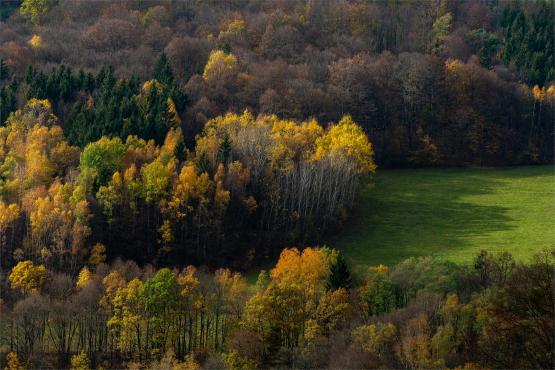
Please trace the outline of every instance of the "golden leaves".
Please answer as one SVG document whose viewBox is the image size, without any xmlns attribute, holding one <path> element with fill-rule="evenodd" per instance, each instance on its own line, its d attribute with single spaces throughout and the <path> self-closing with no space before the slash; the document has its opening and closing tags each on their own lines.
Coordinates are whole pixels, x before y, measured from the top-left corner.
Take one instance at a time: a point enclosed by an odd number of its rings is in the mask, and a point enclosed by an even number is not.
<svg viewBox="0 0 555 370">
<path fill-rule="evenodd" d="M 307 247 L 301 252 L 296 248 L 287 248 L 283 250 L 276 265 L 270 274 L 272 278 L 280 284 L 289 285 L 296 285 L 300 284 L 306 291 L 310 295 L 314 294 L 317 290 L 323 290 L 326 276 L 329 272 L 329 267 L 327 259 L 323 252 L 316 248 Z"/>
<path fill-rule="evenodd" d="M 316 140 L 316 149 L 313 159 L 319 160 L 328 156 L 333 161 L 335 157 L 343 157 L 353 161 L 356 167 L 357 172 L 361 174 L 375 171 L 376 167 L 373 161 L 373 152 L 372 147 L 367 137 L 361 128 L 354 122 L 350 116 L 344 116 L 338 124 L 331 127 L 325 135 Z"/>
<path fill-rule="evenodd" d="M 216 83 L 235 71 L 237 67 L 237 58 L 231 53 L 227 54 L 221 50 L 213 50 L 210 54 L 208 61 L 206 65 L 202 76 L 207 82 L 212 83 Z"/>
<path fill-rule="evenodd" d="M 78 275 L 78 277 L 76 283 L 76 287 L 80 289 L 88 285 L 92 279 L 92 274 L 88 268 L 89 267 L 85 266 L 81 270 Z"/>
<path fill-rule="evenodd" d="M 38 48 L 42 46 L 43 40 L 41 36 L 39 35 L 34 34 L 30 40 L 29 39 L 28 44 L 33 48 Z"/>
<path fill-rule="evenodd" d="M 16 204 L 9 204 L 9 205 L 5 203 L 0 200 L 0 234 L 11 224 L 19 217 L 20 208 Z"/>
<path fill-rule="evenodd" d="M 12 270 L 9 276 L 9 280 L 11 284 L 12 289 L 19 289 L 25 294 L 37 292 L 48 280 L 48 274 L 44 265 L 36 265 L 31 261 L 27 260 L 18 263 Z"/>
</svg>

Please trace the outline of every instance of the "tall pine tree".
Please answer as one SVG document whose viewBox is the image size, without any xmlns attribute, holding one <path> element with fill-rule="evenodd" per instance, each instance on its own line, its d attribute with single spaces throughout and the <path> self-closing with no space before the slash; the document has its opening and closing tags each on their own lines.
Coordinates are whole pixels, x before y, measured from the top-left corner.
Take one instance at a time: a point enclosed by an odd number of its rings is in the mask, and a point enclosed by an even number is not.
<svg viewBox="0 0 555 370">
<path fill-rule="evenodd" d="M 172 87 L 174 79 L 172 70 L 166 55 L 165 53 L 162 53 L 156 64 L 154 74 L 154 78 L 165 85 L 167 87 Z"/>
<path fill-rule="evenodd" d="M 342 253 L 339 250 L 336 258 L 331 260 L 330 273 L 326 286 L 327 290 L 334 290 L 342 288 L 349 289 L 352 285 L 352 280 L 350 272 L 346 261 Z"/>
</svg>

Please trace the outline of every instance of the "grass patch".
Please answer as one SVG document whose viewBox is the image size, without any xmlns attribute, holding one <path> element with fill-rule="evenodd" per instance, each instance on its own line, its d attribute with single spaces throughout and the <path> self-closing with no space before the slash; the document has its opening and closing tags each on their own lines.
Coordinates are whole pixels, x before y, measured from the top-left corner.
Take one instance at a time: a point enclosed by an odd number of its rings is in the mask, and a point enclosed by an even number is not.
<svg viewBox="0 0 555 370">
<path fill-rule="evenodd" d="M 326 241 L 327 245 L 341 249 L 354 263 L 367 264 L 393 264 L 413 256 L 431 256 L 456 262 L 469 262 L 482 249 L 494 252 L 507 250 L 518 259 L 527 259 L 538 251 L 555 246 L 555 185 L 554 168 L 549 165 L 490 169 L 477 168 L 398 170 L 378 170 L 373 187 L 362 190 L 357 201 L 357 205 L 348 225 Z"/>
</svg>

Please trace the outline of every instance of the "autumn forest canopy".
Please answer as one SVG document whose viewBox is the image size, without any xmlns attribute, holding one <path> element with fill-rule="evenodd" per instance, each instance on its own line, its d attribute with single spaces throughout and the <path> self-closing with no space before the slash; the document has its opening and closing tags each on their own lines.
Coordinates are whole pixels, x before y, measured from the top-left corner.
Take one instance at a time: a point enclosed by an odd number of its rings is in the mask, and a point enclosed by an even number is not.
<svg viewBox="0 0 555 370">
<path fill-rule="evenodd" d="M 391 267 L 347 259 L 341 251 L 323 243 L 329 236 L 344 233 L 363 187 L 373 186 L 373 175 L 384 168 L 481 167 L 553 164 L 555 115 L 555 6 L 552 0 L 528 2 L 485 0 L 452 1 L 262 0 L 75 1 L 71 0 L 0 0 L 0 367 L 9 369 L 60 368 L 196 369 L 201 368 L 552 368 L 554 360 L 554 244 L 523 262 L 506 253 L 480 252 L 470 264 L 457 264 L 431 257 L 412 258 Z M 244 273 L 261 270 L 256 283 L 245 280 Z"/>
</svg>

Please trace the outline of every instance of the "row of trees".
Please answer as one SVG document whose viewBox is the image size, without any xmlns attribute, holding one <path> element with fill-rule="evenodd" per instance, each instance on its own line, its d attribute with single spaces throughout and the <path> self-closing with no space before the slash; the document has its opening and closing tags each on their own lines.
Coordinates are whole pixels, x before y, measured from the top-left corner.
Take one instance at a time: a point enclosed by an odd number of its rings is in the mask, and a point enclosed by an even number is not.
<svg viewBox="0 0 555 370">
<path fill-rule="evenodd" d="M 0 93 L 0 115 L 5 118 L 23 102 L 33 98 L 50 100 L 70 143 L 82 147 L 104 135 L 125 139 L 132 134 L 161 145 L 169 129 L 180 128 L 184 135 L 183 145 L 193 150 L 195 145 L 194 137 L 201 133 L 208 118 L 224 112 L 217 107 L 231 106 L 236 112 L 244 107 L 257 107 L 260 112 L 299 119 L 316 113 L 322 122 L 339 121 L 343 114 L 349 114 L 359 123 L 374 144 L 377 162 L 387 166 L 400 165 L 425 166 L 434 165 L 547 163 L 553 160 L 553 120 L 555 116 L 555 86 L 529 88 L 524 85 L 504 80 L 497 74 L 480 67 L 477 60 L 466 63 L 455 60 L 441 61 L 435 57 L 416 54 L 383 54 L 377 57 L 361 54 L 349 59 L 342 59 L 328 66 L 330 77 L 326 84 L 307 91 L 299 84 L 298 89 L 282 91 L 278 87 L 264 91 L 249 85 L 252 79 L 239 70 L 239 62 L 233 54 L 216 51 L 210 55 L 202 76 L 193 77 L 185 87 L 186 96 L 177 88 L 169 61 L 163 53 L 159 60 L 154 75 L 156 79 L 147 81 L 141 86 L 138 77 L 116 80 L 112 68 L 103 68 L 96 76 L 82 72 L 75 74 L 63 65 L 48 74 L 29 68 L 21 83 L 7 71 Z M 273 76 L 276 81 L 290 72 L 293 76 L 298 72 L 278 61 L 260 65 L 261 69 Z M 311 108 L 301 108 L 297 99 L 303 99 Z M 299 107 L 295 114 L 288 109 Z M 199 87 L 204 95 L 194 92 Z"/>
<path fill-rule="evenodd" d="M 486 67 L 503 62 L 508 66 L 514 63 L 523 79 L 532 84 L 544 84 L 552 80 L 553 62 L 549 57 L 554 38 L 549 36 L 552 1 L 548 0 L 525 3 L 510 1 L 503 2 L 478 0 L 401 3 L 392 1 L 363 3 L 355 1 L 338 0 L 322 3 L 313 0 L 276 2 L 270 1 L 239 1 L 232 4 L 187 2 L 168 3 L 161 1 L 134 4 L 126 2 L 96 6 L 76 1 L 51 2 L 40 0 L 26 0 L 4 7 L 7 14 L 21 3 L 20 12 L 14 12 L 8 21 L 3 34 L 20 31 L 19 37 L 6 38 L 3 47 L 12 60 L 33 59 L 39 64 L 57 63 L 61 60 L 71 61 L 72 66 L 86 68 L 107 62 L 118 66 L 118 70 L 131 70 L 146 79 L 148 71 L 144 63 L 154 65 L 157 53 L 165 49 L 179 68 L 178 77 L 184 82 L 199 70 L 198 61 L 207 58 L 211 45 L 223 50 L 236 50 L 247 57 L 249 63 L 257 60 L 283 58 L 292 64 L 307 62 L 313 52 L 322 51 L 327 60 L 353 55 L 358 52 L 380 53 L 386 51 L 394 53 L 411 52 L 437 54 L 466 60 L 472 54 L 480 55 Z M 25 44 L 35 33 L 45 40 L 40 46 Z M 23 52 L 14 56 L 17 47 L 35 49 L 35 53 Z M 64 25 L 56 21 L 60 16 L 64 18 Z"/>
<path fill-rule="evenodd" d="M 54 270 L 75 272 L 81 262 L 90 256 L 96 243 L 105 244 L 109 258 L 120 256 L 138 261 L 179 264 L 186 261 L 220 266 L 233 261 L 246 268 L 254 261 L 274 257 L 280 244 L 318 240 L 326 231 L 344 221 L 352 205 L 359 183 L 375 170 L 372 148 L 361 128 L 348 116 L 324 130 L 315 120 L 300 123 L 271 116 L 255 117 L 247 111 L 241 115 L 231 114 L 209 121 L 201 135 L 197 136 L 194 151 L 186 150 L 180 127 L 169 128 L 162 145 L 132 135 L 125 139 L 103 137 L 86 145 L 83 151 L 67 142 L 48 100 L 31 99 L 24 108 L 11 114 L 5 126 L 0 128 L 0 206 L 3 211 L 0 226 L 1 267 L 8 268 L 21 259 L 28 259 Z"/>
<path fill-rule="evenodd" d="M 12 77 L 5 78 L 0 93 L 0 118 L 5 118 L 28 98 L 50 99 L 70 142 L 81 147 L 103 135 L 118 135 L 124 140 L 130 133 L 161 144 L 169 127 L 181 126 L 188 147 L 192 149 L 195 137 L 210 118 L 247 109 L 255 113 L 275 114 L 282 118 L 305 120 L 312 116 L 322 123 L 339 121 L 343 115 L 350 114 L 364 129 L 375 147 L 377 163 L 382 166 L 489 165 L 553 162 L 553 93 L 546 93 L 541 104 L 532 88 L 548 91 L 553 82 L 553 0 L 533 2 L 440 1 L 399 3 L 392 1 L 363 3 L 352 1 L 223 2 L 127 3 L 91 5 L 85 2 L 64 1 L 57 4 L 29 0 L 22 5 L 23 18 L 16 14 L 0 27 L 0 55 L 21 84 L 10 84 Z M 98 65 L 111 65 L 115 68 L 97 69 Z M 141 87 L 140 81 L 158 80 Z M 87 71 L 73 74 L 70 68 Z M 71 67 L 60 67 L 62 60 Z M 63 17 L 63 26 L 55 19 Z"/>
<path fill-rule="evenodd" d="M 246 281 L 240 274 L 223 269 L 208 273 L 189 266 L 181 270 L 140 268 L 133 262 L 118 262 L 110 266 L 93 259 L 75 276 L 50 271 L 29 261 L 19 262 L 2 283 L 10 286 L 2 291 L 0 331 L 2 347 L 10 352 L 7 359 L 9 369 L 48 367 L 96 368 L 103 367 L 196 369 L 201 361 L 207 368 L 265 368 L 270 367 L 305 368 L 345 367 L 352 368 L 549 368 L 553 363 L 554 299 L 552 287 L 554 264 L 553 253 L 537 255 L 529 264 L 518 263 L 508 254 L 492 255 L 482 251 L 471 265 L 456 265 L 427 258 L 410 259 L 391 267 L 380 265 L 357 270 L 351 270 L 340 252 L 326 248 L 284 249 L 275 267 L 268 273 L 262 271 L 254 288 L 249 292 Z"/>
</svg>

